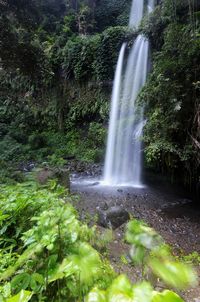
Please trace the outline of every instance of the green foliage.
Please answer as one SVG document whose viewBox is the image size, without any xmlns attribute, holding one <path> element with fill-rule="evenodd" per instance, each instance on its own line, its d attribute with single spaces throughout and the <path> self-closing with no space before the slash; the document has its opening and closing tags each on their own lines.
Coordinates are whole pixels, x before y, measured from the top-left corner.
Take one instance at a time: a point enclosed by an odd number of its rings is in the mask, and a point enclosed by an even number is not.
<svg viewBox="0 0 200 302">
<path fill-rule="evenodd" d="M 137 285 L 132 285 L 124 275 L 118 277 L 113 281 L 115 275 L 107 262 L 102 259 L 98 253 L 90 244 L 98 242 L 98 238 L 94 235 L 94 229 L 88 227 L 77 219 L 76 212 L 69 202 L 73 199 L 59 185 L 40 188 L 33 182 L 28 182 L 16 185 L 0 185 L 1 192 L 0 199 L 1 203 L 0 224 L 1 239 L 0 244 L 0 293 L 2 301 L 34 301 L 38 299 L 50 299 L 54 301 L 67 299 L 73 301 L 82 300 L 85 295 L 85 301 L 107 302 L 116 301 L 145 301 L 149 302 L 168 301 L 182 302 L 181 298 L 173 292 L 168 290 L 162 292 L 155 292 L 149 282 L 143 282 Z M 155 275 L 171 286 L 182 289 L 190 285 L 195 285 L 196 277 L 193 270 L 189 266 L 178 261 L 174 261 L 169 251 L 164 247 L 162 238 L 153 230 L 143 223 L 136 221 L 131 221 L 127 228 L 126 238 L 131 245 L 131 256 L 134 261 L 150 267 Z M 140 253 L 146 257 L 142 259 L 140 254 L 137 260 L 134 252 L 138 248 L 144 250 Z M 111 238 L 109 234 L 99 239 L 108 242 Z"/>
<path fill-rule="evenodd" d="M 66 130 L 74 130 L 74 128 L 79 127 L 87 124 L 95 120 L 97 122 L 102 122 L 108 117 L 109 109 L 108 94 L 103 91 L 100 87 L 96 87 L 91 84 L 90 86 L 78 86 L 73 85 L 70 89 L 71 93 L 69 110 L 66 119 Z"/>
<path fill-rule="evenodd" d="M 113 239 L 113 234 L 112 230 L 108 229 L 104 231 L 100 234 L 97 234 L 97 238 L 95 238 L 93 244 L 97 249 L 98 250 L 102 253 L 104 252 L 106 253 L 108 245 Z"/>
<path fill-rule="evenodd" d="M 129 47 L 136 35 L 126 28 L 131 1 L 118 0 L 88 1 L 84 0 L 76 1 L 50 0 L 12 1 L 0 1 L 0 55 L 1 59 L 0 74 L 0 149 L 1 183 L 12 176 L 13 180 L 22 181 L 23 177 L 6 164 L 10 161 L 14 162 L 30 159 L 45 161 L 54 166 L 64 165 L 66 156 L 91 162 L 103 160 L 106 129 L 102 126 L 108 115 L 108 103 L 110 88 L 103 88 L 104 84 L 112 80 L 118 55 L 122 42 L 127 41 Z M 86 301 L 146 301 L 151 302 L 167 301 L 182 302 L 181 298 L 172 291 L 155 292 L 148 281 L 134 286 L 125 276 L 119 276 L 111 285 L 114 275 L 110 267 L 89 244 L 96 242 L 96 247 L 103 250 L 111 238 L 109 234 L 96 240 L 93 230 L 78 221 L 76 212 L 69 203 L 72 198 L 54 181 L 42 189 L 32 182 L 0 185 L 0 300 L 5 301 L 70 301 L 82 301 L 84 296 L 88 294 Z M 198 176 L 199 106 L 199 91 L 200 31 L 199 4 L 194 7 L 192 1 L 173 0 L 162 1 L 152 14 L 144 19 L 140 30 L 150 38 L 152 46 L 153 70 L 146 85 L 140 95 L 140 100 L 148 103 L 147 122 L 144 133 L 146 161 L 149 165 L 170 173 L 173 177 L 178 172 L 185 175 L 185 182 L 190 183 Z M 156 232 L 143 223 L 133 221 L 128 225 L 126 239 L 131 245 L 130 255 L 135 265 L 141 265 L 144 278 L 147 267 L 168 286 L 181 289 L 196 283 L 195 275 L 191 267 L 174 259 L 161 238 Z M 197 254 L 193 254 L 182 260 L 198 263 L 199 259 Z"/>
<path fill-rule="evenodd" d="M 30 144 L 31 149 L 36 150 L 38 149 L 46 146 L 46 142 L 44 137 L 43 135 L 36 132 L 29 136 L 28 140 L 29 146 Z"/>
<path fill-rule="evenodd" d="M 139 221 L 133 220 L 128 223 L 126 235 L 126 239 L 132 246 L 130 254 L 135 263 L 142 263 L 145 265 L 150 266 L 154 274 L 167 284 L 176 288 L 185 288 L 188 286 L 195 285 L 197 280 L 195 272 L 191 268 L 191 267 L 180 262 L 170 260 L 172 256 L 168 250 L 163 244 L 161 237 L 152 229 L 145 224 Z M 136 285 L 132 285 L 126 276 L 122 275 L 115 279 L 110 287 L 106 291 L 102 291 L 95 287 L 88 295 L 85 302 L 105 302 L 120 301 L 135 302 L 139 301 L 150 302 L 157 302 L 161 301 L 172 302 L 170 301 L 179 302 L 183 302 L 183 300 L 174 292 L 170 290 L 165 290 L 161 292 L 154 290 L 152 286 L 149 282 L 144 281 Z M 136 253 L 133 254 L 133 249 L 137 251 L 137 248 L 145 250 L 141 252 L 142 256 L 146 252 L 146 258 L 141 258 L 139 252 L 139 258 L 136 259 Z"/>
<path fill-rule="evenodd" d="M 110 288 L 107 289 L 107 291 L 101 291 L 96 288 L 91 291 L 87 297 L 86 302 L 110 302 L 114 301 L 133 302 L 141 301 L 148 302 L 161 302 L 159 301 L 166 302 L 184 302 L 177 294 L 172 291 L 167 290 L 160 292 L 154 291 L 152 287 L 146 281 L 138 285 L 133 286 L 127 278 L 123 274 L 114 281 Z"/>
<path fill-rule="evenodd" d="M 93 73 L 92 64 L 95 58 L 96 51 L 99 46 L 99 36 L 97 35 L 89 38 L 87 37 L 79 37 L 79 35 L 76 39 L 72 40 L 69 40 L 63 49 L 63 60 L 62 67 L 64 71 L 66 78 L 74 77 L 77 80 L 87 80 L 92 77 Z"/>
<path fill-rule="evenodd" d="M 159 260 L 155 259 L 151 259 L 150 261 L 150 265 L 154 273 L 155 274 L 163 280 L 167 285 L 171 286 L 176 289 L 183 289 L 191 286 L 192 285 L 196 284 L 196 276 L 194 273 L 193 269 L 189 267 L 189 266 L 179 262 L 172 261 L 161 259 L 164 261 L 162 262 Z"/>
<path fill-rule="evenodd" d="M 152 13 L 144 18 L 142 21 L 141 28 L 144 34 L 150 39 L 152 46 L 154 50 L 160 50 L 163 44 L 163 35 L 161 34 L 169 22 L 169 20 L 163 14 L 162 8 L 159 4 Z"/>
<path fill-rule="evenodd" d="M 1 186 L 1 216 L 0 267 L 1 273 L 0 280 L 1 284 L 0 288 L 1 298 L 7 301 L 26 301 L 30 300 L 33 294 L 34 299 L 46 298 L 50 298 L 54 300 L 68 298 L 69 301 L 74 301 L 86 294 L 95 285 L 104 288 L 109 285 L 114 275 L 109 265 L 102 261 L 98 252 L 90 246 L 94 234 L 92 229 L 80 223 L 77 219 L 75 210 L 68 202 L 72 198 L 66 193 L 62 187 L 57 186 L 53 188 L 37 188 L 36 184 L 31 182 L 27 183 L 10 186 Z M 6 280 L 11 281 L 6 284 Z"/>
<path fill-rule="evenodd" d="M 50 155 L 47 157 L 48 163 L 50 166 L 59 167 L 65 166 L 63 165 L 66 164 L 66 160 L 65 160 L 61 157 L 56 156 L 55 152 L 54 154 Z"/>
<path fill-rule="evenodd" d="M 102 159 L 103 148 L 97 146 L 91 147 L 88 142 L 78 151 L 74 144 L 79 143 L 78 139 L 72 138 L 66 150 L 63 144 L 60 151 L 52 152 L 39 138 L 41 132 L 63 132 L 80 128 L 88 129 L 91 122 L 105 123 L 108 117 L 110 90 L 118 55 L 122 42 L 127 41 L 129 47 L 133 42 L 136 33 L 130 31 L 127 27 L 131 1 L 119 0 L 104 0 L 100 1 L 78 0 L 72 1 L 56 0 L 48 0 L 44 1 L 32 0 L 28 2 L 7 0 L 0 3 L 1 12 L 0 23 L 2 30 L 0 34 L 0 55 L 1 59 L 0 78 L 0 135 L 1 139 L 0 150 L 0 160 L 22 161 L 29 159 L 39 159 L 43 160 L 55 153 L 55 158 L 62 158 L 63 154 L 71 153 L 88 161 L 97 161 Z M 146 35 L 150 39 L 152 47 L 153 69 L 146 86 L 141 93 L 140 99 L 145 103 L 147 111 L 147 122 L 144 133 L 145 151 L 146 162 L 148 166 L 158 169 L 171 175 L 172 180 L 182 177 L 185 183 L 190 185 L 198 179 L 199 151 L 199 133 L 198 129 L 199 103 L 199 66 L 200 4 L 185 0 L 166 0 L 158 2 L 154 12 L 144 18 L 139 31 Z M 79 130 L 78 136 L 82 139 L 83 135 Z"/>
<path fill-rule="evenodd" d="M 156 292 L 153 293 L 153 297 L 152 302 L 170 302 L 168 301 L 173 302 L 183 302 L 183 301 L 178 295 L 171 291 L 167 290 L 163 291 L 162 293 Z"/>
<path fill-rule="evenodd" d="M 197 81 L 199 68 L 197 64 L 199 57 L 200 44 L 195 35 L 199 32 L 199 26 L 196 27 L 196 34 L 190 24 L 182 24 L 187 20 L 178 20 L 179 13 L 183 14 L 183 10 L 188 9 L 188 3 L 177 2 L 176 18 L 172 21 L 166 16 L 166 12 L 170 15 L 170 10 L 166 10 L 166 5 L 171 1 L 167 1 L 162 6 L 158 7 L 152 17 L 146 23 L 150 24 L 149 33 L 147 26 L 146 29 L 152 40 L 154 49 L 159 50 L 153 53 L 153 69 L 146 85 L 140 95 L 140 99 L 148 103 L 147 118 L 147 123 L 144 130 L 144 141 L 146 145 L 145 152 L 148 164 L 168 173 L 173 177 L 182 175 L 184 182 L 190 185 L 197 178 L 198 154 L 198 149 L 193 142 L 191 138 L 198 140 L 198 135 L 196 130 L 197 124 L 195 117 L 198 113 L 198 106 L 199 100 L 198 91 L 194 85 Z M 159 41 L 156 37 L 157 34 L 161 35 Z"/>
<path fill-rule="evenodd" d="M 0 196 L 1 212 L 3 216 L 1 216 L 1 225 L 2 227 L 1 232 L 1 236 L 5 236 L 5 238 L 10 234 L 15 239 L 19 238 L 20 234 L 27 230 L 27 227 L 33 226 L 30 220 L 31 213 L 37 213 L 42 210 L 49 205 L 53 204 L 58 202 L 58 196 L 65 192 L 60 188 L 61 190 L 54 193 L 44 189 L 37 189 L 37 184 L 28 183 L 16 184 L 7 185 L 5 184 L 1 186 Z"/>
<path fill-rule="evenodd" d="M 44 134 L 47 140 L 48 147 L 49 153 L 54 153 L 48 156 L 47 160 L 50 164 L 57 165 L 61 165 L 66 162 L 62 158 L 70 157 L 74 157 L 79 160 L 89 162 L 98 162 L 102 161 L 104 154 L 105 143 L 106 129 L 102 127 L 102 125 L 98 123 L 90 123 L 88 130 L 76 131 L 68 131 L 65 135 L 56 133 L 49 132 Z"/>
<path fill-rule="evenodd" d="M 180 259 L 184 262 L 195 265 L 199 265 L 200 263 L 200 254 L 197 252 L 195 251 L 187 255 L 180 255 L 179 258 Z"/>
<path fill-rule="evenodd" d="M 63 156 L 74 155 L 79 159 L 93 162 L 101 161 L 103 157 L 104 138 L 99 138 L 103 135 L 104 129 L 95 138 L 97 145 L 93 144 L 91 138 L 87 139 L 81 150 L 78 148 L 80 144 L 77 135 L 81 140 L 93 120 L 100 124 L 107 119 L 109 110 L 110 86 L 109 82 L 113 77 L 119 49 L 123 40 L 131 40 L 133 35 L 127 28 L 120 26 L 112 27 L 101 24 L 105 30 L 102 34 L 93 32 L 100 26 L 98 19 L 101 15 L 100 11 L 108 6 L 110 12 L 117 9 L 117 15 L 122 18 L 119 7 L 127 8 L 131 5 L 122 0 L 116 8 L 116 2 L 108 3 L 102 8 L 102 4 L 91 1 L 68 1 L 67 4 L 61 0 L 56 5 L 54 1 L 43 1 L 31 0 L 28 5 L 8 2 L 5 7 L 1 4 L 5 17 L 1 16 L 0 21 L 3 29 L 0 37 L 2 65 L 0 72 L 1 87 L 0 100 L 0 135 L 2 139 L 0 160 L 17 162 L 30 160 L 46 160 L 48 156 L 55 156 L 55 160 Z M 43 135 L 43 131 L 47 132 L 70 131 L 67 137 L 68 143 L 66 148 L 63 144 L 60 151 L 52 151 Z M 72 135 L 71 129 L 82 127 L 84 124 L 84 132 L 77 130 L 78 134 Z M 125 25 L 119 22 L 115 25 Z M 124 10 L 123 16 L 128 15 Z M 77 148 L 73 145 L 78 143 Z M 106 81 L 106 88 L 104 82 L 99 81 Z"/>
<path fill-rule="evenodd" d="M 63 60 L 62 67 L 66 78 L 73 78 L 79 81 L 87 81 L 92 79 L 96 79 L 99 81 L 111 80 L 114 75 L 114 68 L 116 64 L 118 55 L 121 45 L 124 40 L 129 40 L 133 37 L 133 33 L 125 27 L 119 26 L 107 28 L 102 34 L 94 35 L 90 37 L 81 37 L 79 36 L 68 41 L 63 49 Z"/>
<path fill-rule="evenodd" d="M 6 299 L 6 302 L 27 302 L 31 299 L 32 295 L 32 292 L 23 290 L 21 290 L 18 294 L 8 299 Z"/>
<path fill-rule="evenodd" d="M 196 284 L 197 277 L 194 271 L 190 266 L 180 262 L 174 260 L 172 255 L 160 236 L 151 228 L 139 221 L 133 220 L 127 225 L 126 240 L 132 245 L 130 253 L 132 259 L 134 263 L 145 265 L 148 267 L 150 267 L 153 273 L 160 278 L 168 285 L 173 287 L 182 289 Z"/>
<path fill-rule="evenodd" d="M 149 256 L 149 252 L 154 251 L 159 246 L 162 244 L 162 238 L 151 228 L 137 220 L 134 220 L 129 223 L 127 227 L 126 238 L 127 242 L 131 244 L 132 246 L 130 253 L 133 261 L 136 263 L 144 263 L 146 257 Z"/>
<path fill-rule="evenodd" d="M 131 2 L 130 0 L 126 1 L 122 0 L 104 0 L 99 2 L 95 11 L 95 18 L 97 23 L 96 28 L 97 26 L 97 30 L 101 30 L 101 31 L 108 27 L 112 26 L 116 26 L 120 25 L 125 26 L 128 24 L 129 12 L 130 12 Z"/>
<path fill-rule="evenodd" d="M 62 166 L 66 164 L 66 158 L 73 157 L 81 161 L 94 162 L 101 162 L 104 158 L 106 134 L 107 130 L 101 123 L 94 122 L 87 125 L 85 125 L 85 129 L 79 130 L 78 129 L 67 131 L 66 134 L 54 132 L 46 132 L 38 133 L 38 131 L 32 133 L 28 138 L 28 142 L 26 145 L 18 142 L 7 134 L 0 143 L 0 152 L 1 150 L 0 159 L 1 174 L 2 176 L 1 181 L 5 178 L 9 177 L 18 180 L 22 178 L 18 172 L 14 171 L 18 169 L 18 163 L 30 160 L 42 162 L 47 162 L 53 166 Z M 13 168 L 12 174 L 10 170 L 9 162 L 12 162 Z M 84 142 L 82 139 L 84 136 Z"/>
<path fill-rule="evenodd" d="M 13 139 L 9 136 L 5 136 L 3 140 L 2 139 L 0 143 L 0 147 L 1 157 L 0 155 L 1 161 L 7 161 L 12 160 L 13 156 L 14 153 L 15 155 L 15 156 L 19 158 L 20 156 L 24 154 L 27 148 L 23 146 L 23 145 L 19 143 L 14 139 Z"/>
<path fill-rule="evenodd" d="M 124 41 L 127 40 L 129 41 L 134 35 L 127 27 L 123 27 L 117 26 L 116 27 L 112 27 L 108 28 L 102 33 L 98 49 L 96 53 L 94 64 L 95 74 L 96 77 L 98 81 L 112 80 L 114 76 L 114 67 L 116 66 L 117 62 L 118 54 L 121 46 Z"/>
</svg>

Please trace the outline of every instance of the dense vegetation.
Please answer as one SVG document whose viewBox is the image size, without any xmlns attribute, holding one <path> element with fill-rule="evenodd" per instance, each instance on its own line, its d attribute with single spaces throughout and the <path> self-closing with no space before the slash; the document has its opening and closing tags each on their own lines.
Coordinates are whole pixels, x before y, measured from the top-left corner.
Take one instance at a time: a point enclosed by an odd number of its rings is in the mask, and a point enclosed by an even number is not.
<svg viewBox="0 0 200 302">
<path fill-rule="evenodd" d="M 163 5 L 157 7 L 154 13 L 146 23 L 144 22 L 144 30 L 151 38 L 153 49 L 153 69 L 147 85 L 142 94 L 142 99 L 148 102 L 147 116 L 148 122 L 145 131 L 145 136 L 147 161 L 156 164 L 164 170 L 168 170 L 172 177 L 179 177 L 184 174 L 184 182 L 191 185 L 194 180 L 199 176 L 199 136 L 200 132 L 199 117 L 200 104 L 199 97 L 199 76 L 200 72 L 199 68 L 200 30 L 200 7 L 198 1 L 176 1 L 176 5 L 172 5 L 172 1 L 163 1 Z"/>
<path fill-rule="evenodd" d="M 1 0 L 0 5 L 0 59 L 0 88 L 0 161 L 2 166 L 8 161 L 17 162 L 30 159 L 35 160 L 42 160 L 54 155 L 60 158 L 74 156 L 82 160 L 100 162 L 103 158 L 111 89 L 115 66 L 121 42 L 127 40 L 130 47 L 133 42 L 136 32 L 128 30 L 127 25 L 131 1 L 117 0 L 47 0 L 39 1 L 35 0 L 23 1 Z M 140 96 L 140 101 L 145 102 L 147 121 L 144 134 L 146 166 L 170 175 L 173 181 L 180 180 L 192 188 L 198 181 L 199 169 L 199 141 L 200 137 L 199 122 L 199 99 L 200 81 L 199 77 L 200 45 L 200 6 L 198 1 L 164 0 L 157 2 L 157 7 L 149 18 L 144 18 L 139 30 L 149 37 L 152 47 L 152 72 Z M 84 137 L 84 144 L 77 143 Z"/>
<path fill-rule="evenodd" d="M 50 301 L 66 301 L 73 302 L 78 301 L 97 302 L 128 301 L 159 302 L 184 302 L 173 290 L 165 290 L 159 293 L 153 289 L 154 284 L 151 285 L 150 280 L 133 286 L 125 275 L 117 276 L 106 258 L 101 256 L 99 252 L 103 245 L 107 244 L 106 235 L 101 238 L 96 229 L 89 227 L 78 219 L 77 214 L 71 203 L 78 202 L 77 197 L 71 195 L 53 179 L 44 186 L 39 186 L 30 174 L 25 182 L 0 186 L 0 203 L 1 207 L 0 218 L 0 301 L 5 302 Z M 130 254 L 134 265 L 141 269 L 144 280 L 148 280 L 149 271 L 162 280 L 166 287 L 181 289 L 196 285 L 196 274 L 190 266 L 174 259 L 168 247 L 157 233 L 142 222 L 133 220 L 128 223 L 126 234 L 126 240 L 130 245 L 131 249 Z"/>
</svg>

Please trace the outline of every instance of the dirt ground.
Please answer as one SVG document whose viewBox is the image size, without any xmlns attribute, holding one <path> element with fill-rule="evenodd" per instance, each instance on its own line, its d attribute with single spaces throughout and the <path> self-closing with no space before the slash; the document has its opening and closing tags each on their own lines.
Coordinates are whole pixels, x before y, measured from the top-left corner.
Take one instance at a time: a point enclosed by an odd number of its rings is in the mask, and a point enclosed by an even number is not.
<svg viewBox="0 0 200 302">
<path fill-rule="evenodd" d="M 186 255 L 192 252 L 196 251 L 200 254 L 200 207 L 187 198 L 169 186 L 161 186 L 157 184 L 153 186 L 148 186 L 142 189 L 122 188 L 106 188 L 98 185 L 98 182 L 73 181 L 71 187 L 73 193 L 80 195 L 80 200 L 75 205 L 79 212 L 82 219 L 89 218 L 91 224 L 96 222 L 95 220 L 97 215 L 99 206 L 102 202 L 106 202 L 109 207 L 119 205 L 128 211 L 131 216 L 135 218 L 141 219 L 156 230 L 164 239 L 169 244 L 173 247 L 174 253 L 178 255 L 182 254 Z M 125 224 L 114 230 L 114 240 L 108 245 L 107 250 L 108 256 L 116 272 L 121 273 L 126 273 L 133 282 L 141 279 L 141 273 L 139 269 L 132 266 L 128 261 L 124 261 L 129 253 L 129 247 L 123 240 L 124 236 Z M 188 302 L 200 302 L 200 282 L 197 287 L 184 292 L 178 293 Z M 200 280 L 200 265 L 198 264 L 196 267 Z M 103 227 L 98 227 L 101 233 L 103 231 Z"/>
</svg>

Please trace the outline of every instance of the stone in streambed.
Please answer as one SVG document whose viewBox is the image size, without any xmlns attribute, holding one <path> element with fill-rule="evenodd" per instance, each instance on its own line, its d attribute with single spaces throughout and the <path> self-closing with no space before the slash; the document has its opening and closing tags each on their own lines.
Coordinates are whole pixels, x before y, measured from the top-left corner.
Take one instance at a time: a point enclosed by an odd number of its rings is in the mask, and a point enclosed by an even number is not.
<svg viewBox="0 0 200 302">
<path fill-rule="evenodd" d="M 106 210 L 99 209 L 98 212 L 98 223 L 99 225 L 107 228 L 111 227 L 114 229 L 118 228 L 120 226 L 129 220 L 129 216 L 128 212 L 119 206 L 114 206 Z"/>
<path fill-rule="evenodd" d="M 99 182 L 95 182 L 90 185 L 88 186 L 95 186 L 99 185 Z"/>
<path fill-rule="evenodd" d="M 98 211 L 105 211 L 109 209 L 107 208 L 109 208 L 107 203 L 105 201 L 101 201 L 103 202 L 100 202 L 96 208 Z"/>
</svg>

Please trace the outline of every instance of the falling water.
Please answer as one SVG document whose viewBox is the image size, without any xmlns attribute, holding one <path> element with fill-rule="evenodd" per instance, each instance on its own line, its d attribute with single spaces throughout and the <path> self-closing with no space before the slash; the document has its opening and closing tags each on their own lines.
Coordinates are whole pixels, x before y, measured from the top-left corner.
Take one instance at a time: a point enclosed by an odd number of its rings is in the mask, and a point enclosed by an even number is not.
<svg viewBox="0 0 200 302">
<path fill-rule="evenodd" d="M 148 13 L 150 13 L 154 10 L 155 4 L 155 0 L 148 0 Z"/>
<path fill-rule="evenodd" d="M 112 98 L 111 107 L 110 118 L 111 122 L 109 128 L 110 135 L 107 144 L 106 158 L 105 171 L 106 178 L 111 180 L 112 178 L 112 170 L 113 172 L 115 162 L 113 160 L 113 155 L 115 152 L 116 141 L 116 137 L 115 133 L 117 132 L 117 123 L 119 107 L 120 97 L 121 85 L 122 69 L 123 65 L 124 55 L 126 44 L 124 43 L 121 48 L 116 69 L 114 82 Z"/>
<path fill-rule="evenodd" d="M 130 28 L 137 27 L 140 23 L 143 16 L 144 5 L 144 1 L 142 0 L 133 0 L 132 3 L 131 11 L 129 21 L 129 26 Z"/>
<path fill-rule="evenodd" d="M 120 53 L 116 69 L 113 89 L 108 138 L 105 163 L 104 182 L 109 185 L 125 185 L 142 186 L 141 173 L 142 162 L 141 149 L 142 149 L 141 136 L 145 122 L 143 116 L 144 108 L 137 108 L 135 102 L 140 91 L 146 80 L 148 69 L 149 43 L 147 39 L 143 35 L 139 35 L 135 41 L 129 55 L 125 69 L 123 73 L 124 56 L 126 45 L 123 43 Z M 133 0 L 129 24 L 129 28 L 138 27 L 143 15 L 144 7 L 144 0 Z M 147 11 L 149 14 L 154 8 L 154 0 L 148 0 Z"/>
</svg>

